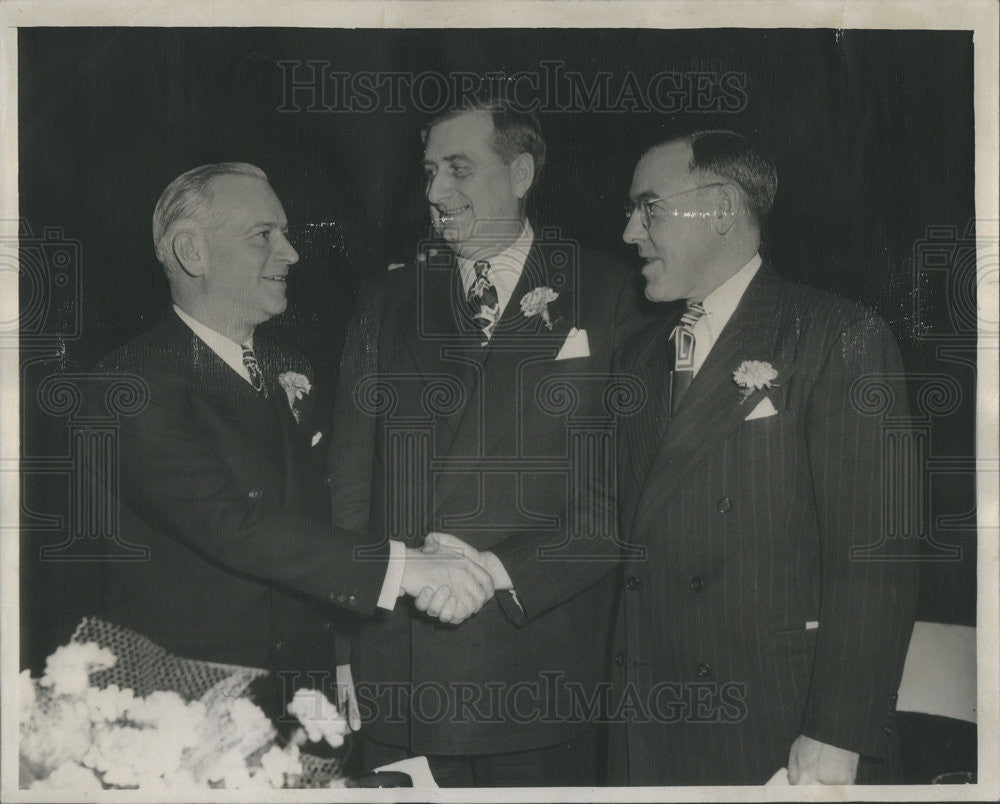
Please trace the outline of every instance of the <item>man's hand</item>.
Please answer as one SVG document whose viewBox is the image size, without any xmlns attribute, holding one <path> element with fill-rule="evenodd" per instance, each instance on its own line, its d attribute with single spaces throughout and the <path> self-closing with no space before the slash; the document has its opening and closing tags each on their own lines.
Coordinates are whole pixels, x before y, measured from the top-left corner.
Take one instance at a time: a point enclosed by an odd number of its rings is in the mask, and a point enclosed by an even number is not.
<svg viewBox="0 0 1000 804">
<path fill-rule="evenodd" d="M 514 587 L 509 575 L 501 562 L 494 553 L 487 551 L 481 552 L 471 547 L 459 538 L 447 533 L 431 532 L 426 537 L 423 549 L 425 554 L 435 553 L 440 550 L 453 551 L 459 553 L 485 569 L 490 575 L 496 590 L 509 590 Z"/>
<path fill-rule="evenodd" d="M 859 754 L 821 742 L 800 734 L 791 746 L 788 763 L 788 776 L 790 784 L 795 785 L 804 784 L 849 785 L 855 782 L 859 758 Z"/>
<path fill-rule="evenodd" d="M 401 591 L 415 598 L 415 604 L 418 609 L 447 623 L 459 624 L 478 611 L 495 593 L 494 585 L 488 572 L 458 551 L 442 548 L 425 553 L 417 549 L 407 548 Z"/>
</svg>

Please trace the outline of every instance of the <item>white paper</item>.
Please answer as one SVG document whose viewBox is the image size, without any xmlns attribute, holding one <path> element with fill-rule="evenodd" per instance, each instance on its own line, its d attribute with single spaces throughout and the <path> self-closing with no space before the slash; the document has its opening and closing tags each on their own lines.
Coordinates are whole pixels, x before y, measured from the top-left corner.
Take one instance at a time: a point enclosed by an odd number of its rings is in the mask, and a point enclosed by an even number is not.
<svg viewBox="0 0 1000 804">
<path fill-rule="evenodd" d="M 375 772 L 396 771 L 406 773 L 411 777 L 414 788 L 438 789 L 427 760 L 426 756 L 416 756 L 375 768 Z"/>
</svg>

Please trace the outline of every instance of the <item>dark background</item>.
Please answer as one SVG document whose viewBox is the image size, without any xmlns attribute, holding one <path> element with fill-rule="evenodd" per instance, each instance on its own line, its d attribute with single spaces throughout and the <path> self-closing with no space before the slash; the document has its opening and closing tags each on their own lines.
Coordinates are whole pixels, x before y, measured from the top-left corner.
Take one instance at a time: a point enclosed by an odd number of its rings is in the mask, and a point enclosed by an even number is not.
<svg viewBox="0 0 1000 804">
<path fill-rule="evenodd" d="M 44 414 L 35 401 L 38 384 L 53 373 L 85 371 L 108 351 L 154 324 L 170 300 L 151 245 L 151 213 L 162 188 L 179 173 L 205 162 L 246 160 L 265 169 L 294 226 L 302 258 L 289 283 L 290 310 L 270 326 L 309 354 L 320 380 L 333 381 L 354 290 L 360 278 L 410 256 L 427 223 L 421 185 L 419 128 L 426 119 L 405 94 L 406 111 L 338 112 L 281 110 L 287 75 L 275 62 L 318 60 L 339 71 L 538 72 L 542 61 L 559 60 L 585 76 L 611 72 L 612 101 L 628 72 L 643 86 L 659 71 L 744 75 L 743 105 L 724 113 L 691 97 L 676 113 L 571 109 L 541 113 L 550 156 L 533 199 L 533 218 L 587 245 L 634 259 L 634 249 L 622 243 L 622 205 L 637 156 L 652 140 L 693 126 L 732 127 L 768 143 L 779 163 L 780 185 L 766 245 L 769 258 L 784 275 L 861 300 L 883 315 L 896 333 L 909 373 L 950 376 L 962 391 L 954 409 L 932 418 L 931 459 L 952 468 L 932 474 L 929 484 L 931 533 L 936 540 L 961 547 L 961 559 L 924 563 L 919 619 L 975 624 L 975 478 L 964 464 L 974 457 L 975 321 L 962 313 L 975 303 L 975 264 L 971 263 L 974 178 L 972 35 L 966 32 L 788 30 L 504 30 L 102 29 L 20 29 L 19 38 L 19 183 L 22 230 L 21 306 L 41 312 L 23 320 L 22 377 L 22 665 L 36 667 L 94 604 L 99 589 L 86 562 L 39 561 L 39 548 L 64 541 L 69 484 L 44 468 L 47 457 L 68 455 L 66 418 Z M 50 245 L 69 242 L 74 258 L 69 283 L 54 283 Z"/>
</svg>

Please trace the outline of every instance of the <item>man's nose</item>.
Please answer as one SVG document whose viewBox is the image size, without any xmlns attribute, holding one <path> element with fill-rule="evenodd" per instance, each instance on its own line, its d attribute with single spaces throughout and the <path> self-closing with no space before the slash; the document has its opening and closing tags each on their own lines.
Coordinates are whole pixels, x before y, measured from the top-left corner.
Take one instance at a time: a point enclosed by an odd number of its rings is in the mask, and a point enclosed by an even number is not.
<svg viewBox="0 0 1000 804">
<path fill-rule="evenodd" d="M 292 246 L 285 233 L 279 232 L 277 236 L 277 245 L 274 256 L 278 259 L 282 260 L 291 265 L 297 263 L 299 259 L 299 255 L 295 248 Z"/>
<path fill-rule="evenodd" d="M 641 215 L 637 206 L 632 210 L 623 233 L 623 241 L 629 244 L 635 244 L 643 240 L 647 239 L 647 232 L 641 220 Z"/>
<path fill-rule="evenodd" d="M 451 188 L 451 183 L 446 172 L 438 172 L 427 179 L 426 196 L 428 201 L 432 204 L 436 204 L 446 198 Z"/>
</svg>

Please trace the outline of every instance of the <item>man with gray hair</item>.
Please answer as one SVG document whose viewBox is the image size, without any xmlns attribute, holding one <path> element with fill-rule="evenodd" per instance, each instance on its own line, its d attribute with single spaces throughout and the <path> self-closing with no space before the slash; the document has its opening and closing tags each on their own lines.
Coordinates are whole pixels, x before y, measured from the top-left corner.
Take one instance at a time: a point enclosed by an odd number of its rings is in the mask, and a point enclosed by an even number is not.
<svg viewBox="0 0 1000 804">
<path fill-rule="evenodd" d="M 108 563 L 107 617 L 139 632 L 173 653 L 197 659 L 272 669 L 272 685 L 261 702 L 274 715 L 297 687 L 333 680 L 332 620 L 338 609 L 365 616 L 395 605 L 397 594 L 409 593 L 426 606 L 440 586 L 451 590 L 438 613 L 445 622 L 456 623 L 473 614 L 494 592 L 488 574 L 464 558 L 432 557 L 389 544 L 357 561 L 354 548 L 362 536 L 332 526 L 320 475 L 308 471 L 310 452 L 321 442 L 310 365 L 303 356 L 255 334 L 256 326 L 286 310 L 286 277 L 299 256 L 286 237 L 288 220 L 262 170 L 245 163 L 221 163 L 192 168 L 169 184 L 155 208 L 153 230 L 156 253 L 166 272 L 173 304 L 161 324 L 116 350 L 97 369 L 140 378 L 150 398 L 141 413 L 121 419 L 119 431 L 121 529 L 127 541 L 149 548 L 147 562 Z"/>
</svg>

